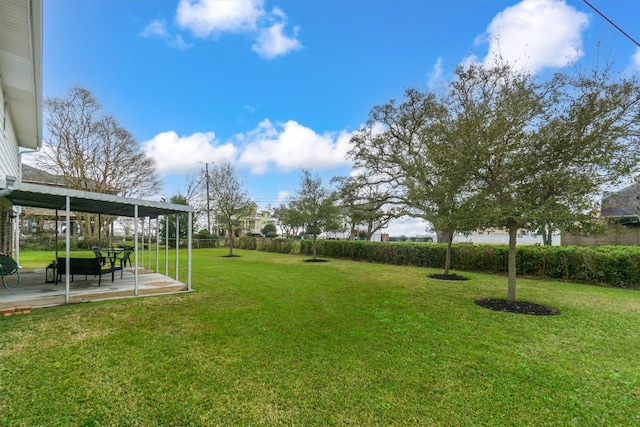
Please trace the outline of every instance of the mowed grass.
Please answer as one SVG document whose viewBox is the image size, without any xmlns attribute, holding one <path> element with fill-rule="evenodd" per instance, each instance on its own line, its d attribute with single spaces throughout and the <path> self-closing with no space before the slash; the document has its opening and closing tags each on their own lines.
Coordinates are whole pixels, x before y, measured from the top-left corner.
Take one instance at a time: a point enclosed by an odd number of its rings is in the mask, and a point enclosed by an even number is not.
<svg viewBox="0 0 640 427">
<path fill-rule="evenodd" d="M 426 278 L 433 270 L 335 260 L 323 263 L 305 263 L 305 257 L 238 250 L 239 258 L 225 258 L 225 249 L 193 251 L 193 293 L 56 307 L 0 319 L 0 425 L 245 425 L 360 425 L 418 425 L 422 426 L 493 425 L 640 425 L 640 292 L 519 278 L 517 298 L 560 308 L 562 315 L 541 317 L 496 312 L 474 305 L 474 299 L 506 296 L 506 277 L 465 273 L 471 280 L 464 282 L 447 282 Z M 20 256 L 23 265 L 39 256 L 27 252 Z M 186 262 L 181 263 L 180 275 L 186 274 Z"/>
</svg>

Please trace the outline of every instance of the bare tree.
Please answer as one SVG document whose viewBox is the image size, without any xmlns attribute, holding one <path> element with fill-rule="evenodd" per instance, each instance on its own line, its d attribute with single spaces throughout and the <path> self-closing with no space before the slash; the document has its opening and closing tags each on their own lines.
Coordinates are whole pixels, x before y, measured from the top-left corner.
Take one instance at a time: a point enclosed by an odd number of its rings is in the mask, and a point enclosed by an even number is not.
<svg viewBox="0 0 640 427">
<path fill-rule="evenodd" d="M 229 239 L 229 256 L 233 256 L 235 230 L 239 228 L 242 217 L 248 216 L 255 212 L 256 208 L 255 204 L 249 197 L 242 185 L 233 166 L 229 162 L 224 162 L 213 166 L 209 171 L 209 185 L 211 200 L 211 207 L 215 217 L 216 223 L 224 229 L 228 233 Z"/>
<path fill-rule="evenodd" d="M 160 181 L 157 175 L 154 161 L 141 150 L 132 134 L 122 127 L 113 116 L 102 112 L 102 107 L 90 91 L 79 86 L 74 86 L 62 97 L 46 98 L 44 105 L 46 116 L 46 124 L 49 135 L 46 147 L 36 161 L 40 167 L 49 171 L 54 171 L 63 177 L 66 186 L 75 189 L 111 194 L 116 194 L 126 197 L 142 197 L 157 194 L 160 189 Z M 115 218 L 103 215 L 99 225 L 97 215 L 77 212 L 82 234 L 89 238 L 97 238 L 99 229 L 106 230 Z"/>
<path fill-rule="evenodd" d="M 339 208 L 336 203 L 337 194 L 324 187 L 321 179 L 319 175 L 307 169 L 303 169 L 300 178 L 300 186 L 295 197 L 292 198 L 289 205 L 291 210 L 295 213 L 305 228 L 305 234 L 312 234 L 313 240 L 312 248 L 313 250 L 313 259 L 317 260 L 317 238 L 321 233 L 338 230 L 340 227 Z"/>
</svg>

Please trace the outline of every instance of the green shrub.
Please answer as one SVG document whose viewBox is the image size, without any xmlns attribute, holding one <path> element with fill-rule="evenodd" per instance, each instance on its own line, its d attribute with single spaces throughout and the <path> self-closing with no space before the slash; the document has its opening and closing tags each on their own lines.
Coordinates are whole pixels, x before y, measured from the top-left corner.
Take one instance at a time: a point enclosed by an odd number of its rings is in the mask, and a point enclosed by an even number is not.
<svg viewBox="0 0 640 427">
<path fill-rule="evenodd" d="M 584 247 L 536 246 L 519 246 L 516 253 L 517 274 L 522 276 L 561 280 L 619 287 L 640 289 L 640 248 L 619 246 Z M 317 254 L 321 257 L 331 257 L 379 263 L 437 268 L 444 268 L 446 249 L 446 244 L 399 242 L 379 242 L 336 240 L 318 240 L 317 245 Z M 453 244 L 452 249 L 452 268 L 457 270 L 504 274 L 508 272 L 508 245 L 483 245 Z M 296 253 L 290 250 L 291 241 L 299 244 L 299 254 L 312 255 L 312 240 L 266 239 L 260 249 L 265 251 L 283 253 Z"/>
</svg>

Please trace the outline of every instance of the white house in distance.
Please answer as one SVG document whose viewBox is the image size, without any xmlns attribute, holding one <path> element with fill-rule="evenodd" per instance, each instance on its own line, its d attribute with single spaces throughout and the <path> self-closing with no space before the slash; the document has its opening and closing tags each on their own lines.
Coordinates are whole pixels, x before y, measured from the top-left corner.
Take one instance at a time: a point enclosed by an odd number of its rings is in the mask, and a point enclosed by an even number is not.
<svg viewBox="0 0 640 427">
<path fill-rule="evenodd" d="M 266 224 L 270 224 L 276 226 L 277 220 L 271 217 L 271 212 L 268 210 L 259 210 L 253 216 L 245 217 L 241 218 L 241 232 L 247 234 L 260 235 L 262 230 Z"/>
<path fill-rule="evenodd" d="M 42 98 L 42 0 L 0 0 L 0 252 L 18 257 L 19 249 L 16 217 L 19 215 L 20 207 L 48 208 L 61 213 L 67 224 L 65 236 L 66 242 L 65 271 L 70 271 L 70 212 L 82 212 L 131 217 L 137 220 L 169 220 L 182 213 L 188 213 L 190 220 L 193 210 L 188 206 L 122 197 L 116 194 L 104 194 L 77 190 L 49 184 L 21 182 L 21 158 L 24 153 L 36 151 L 41 147 L 43 137 Z M 187 285 L 191 291 L 191 227 L 188 228 Z M 65 302 L 70 303 L 70 279 L 66 274 Z M 138 271 L 136 267 L 133 295 L 138 296 Z M 138 231 L 136 227 L 135 252 L 135 263 L 137 268 L 138 252 Z M 178 261 L 176 261 L 175 271 L 177 281 Z"/>
</svg>

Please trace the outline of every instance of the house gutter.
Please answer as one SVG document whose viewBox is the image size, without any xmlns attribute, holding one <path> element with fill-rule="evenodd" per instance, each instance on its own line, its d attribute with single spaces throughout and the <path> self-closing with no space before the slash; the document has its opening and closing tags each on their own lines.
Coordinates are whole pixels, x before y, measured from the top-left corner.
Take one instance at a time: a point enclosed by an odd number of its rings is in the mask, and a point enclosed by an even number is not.
<svg viewBox="0 0 640 427">
<path fill-rule="evenodd" d="M 15 182 L 17 181 L 16 177 L 10 176 L 6 176 L 5 178 L 6 182 L 6 186 L 4 189 L 0 190 L 0 197 L 4 197 L 8 195 L 13 191 Z"/>
</svg>

